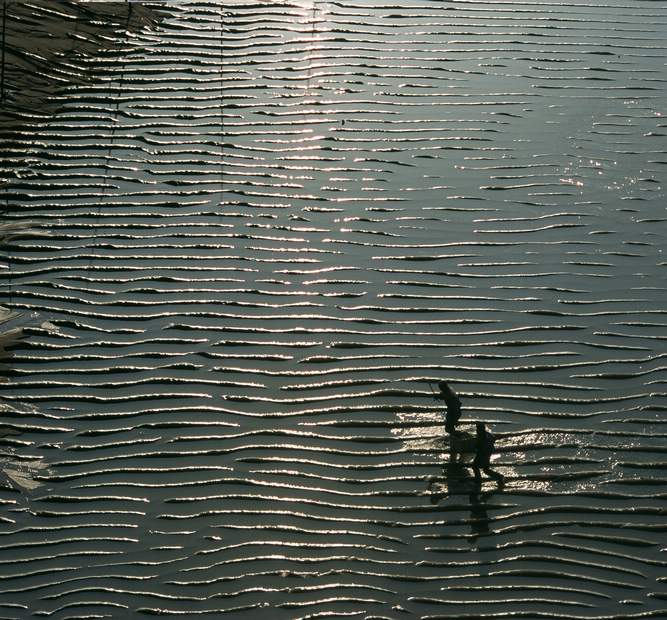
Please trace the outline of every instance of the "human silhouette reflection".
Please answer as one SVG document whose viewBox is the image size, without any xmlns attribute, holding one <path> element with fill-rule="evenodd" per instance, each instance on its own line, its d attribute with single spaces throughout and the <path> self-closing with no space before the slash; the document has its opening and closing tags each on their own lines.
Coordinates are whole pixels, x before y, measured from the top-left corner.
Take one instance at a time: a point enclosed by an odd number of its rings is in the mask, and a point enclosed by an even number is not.
<svg viewBox="0 0 667 620">
<path fill-rule="evenodd" d="M 482 491 L 482 480 L 479 476 L 471 475 L 469 468 L 463 463 L 454 461 L 443 465 L 442 476 L 432 481 L 429 486 L 431 504 L 436 504 L 449 496 L 462 495 L 468 495 L 470 506 L 470 524 L 471 532 L 469 538 L 472 543 L 476 543 L 478 538 L 490 534 L 489 521 L 487 509 L 488 503 L 493 494 L 497 492 L 503 485 L 499 480 L 496 487 L 486 491 Z"/>
<path fill-rule="evenodd" d="M 476 543 L 477 539 L 490 533 L 489 524 L 489 519 L 487 509 L 487 503 L 494 491 L 481 492 L 481 482 L 476 478 L 476 487 L 469 495 L 471 520 L 470 521 L 471 532 L 470 539 L 472 543 Z"/>
</svg>

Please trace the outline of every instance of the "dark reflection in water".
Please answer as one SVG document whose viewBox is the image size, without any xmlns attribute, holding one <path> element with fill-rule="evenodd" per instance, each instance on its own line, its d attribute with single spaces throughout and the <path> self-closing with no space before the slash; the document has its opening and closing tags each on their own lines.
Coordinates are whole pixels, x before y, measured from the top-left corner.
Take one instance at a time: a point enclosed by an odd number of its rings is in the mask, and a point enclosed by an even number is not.
<svg viewBox="0 0 667 620">
<path fill-rule="evenodd" d="M 489 526 L 489 519 L 487 509 L 487 503 L 493 493 L 490 491 L 482 492 L 481 483 L 476 482 L 476 488 L 469 494 L 471 517 L 471 540 L 474 544 L 477 541 L 478 537 L 487 535 L 490 531 Z"/>
<path fill-rule="evenodd" d="M 502 489 L 502 484 L 496 481 L 496 488 L 488 488 L 488 481 L 473 474 L 470 467 L 460 462 L 451 462 L 443 465 L 442 470 L 442 476 L 431 481 L 429 485 L 430 500 L 431 504 L 439 504 L 449 497 L 459 502 L 462 497 L 467 497 L 469 502 L 470 518 L 470 534 L 468 538 L 474 545 L 479 538 L 490 534 L 488 510 L 488 503 L 492 497 Z"/>
</svg>

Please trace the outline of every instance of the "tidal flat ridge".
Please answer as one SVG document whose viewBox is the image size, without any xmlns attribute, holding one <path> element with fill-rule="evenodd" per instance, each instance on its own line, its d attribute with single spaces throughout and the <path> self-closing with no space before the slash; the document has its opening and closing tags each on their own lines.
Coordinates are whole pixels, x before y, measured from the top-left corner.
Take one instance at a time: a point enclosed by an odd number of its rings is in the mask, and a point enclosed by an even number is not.
<svg viewBox="0 0 667 620">
<path fill-rule="evenodd" d="M 38 17 L 59 64 L 10 52 L 30 18 L 16 18 L 5 2 L 3 48 L 9 103 L 3 128 L 2 221 L 26 230 L 3 245 L 3 304 L 36 319 L 3 367 L 3 471 L 13 471 L 0 490 L 0 618 L 138 618 L 152 615 L 282 619 L 541 618 L 613 620 L 666 617 L 665 523 L 666 237 L 665 221 L 667 7 L 658 2 L 395 1 L 149 2 L 121 3 L 51 3 L 34 1 L 21 6 Z M 469 468 L 449 466 L 441 406 L 431 391 L 439 379 L 449 380 L 463 400 L 463 428 L 484 420 L 498 437 L 493 465 L 506 481 L 476 483 Z M 32 70 L 34 93 L 25 101 L 9 82 Z M 49 32 L 88 43 L 84 50 L 59 47 Z"/>
</svg>

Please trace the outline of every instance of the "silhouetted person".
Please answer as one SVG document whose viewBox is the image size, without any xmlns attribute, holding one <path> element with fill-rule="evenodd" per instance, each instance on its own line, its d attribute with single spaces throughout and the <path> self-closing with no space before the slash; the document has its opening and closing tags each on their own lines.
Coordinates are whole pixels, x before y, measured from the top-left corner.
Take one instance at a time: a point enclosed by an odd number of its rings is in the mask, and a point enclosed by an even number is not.
<svg viewBox="0 0 667 620">
<path fill-rule="evenodd" d="M 461 403 L 459 397 L 449 385 L 444 381 L 442 381 L 437 384 L 441 392 L 435 396 L 436 399 L 444 400 L 447 408 L 445 419 L 445 428 L 447 432 L 451 434 L 455 432 L 455 427 L 461 416 Z"/>
<path fill-rule="evenodd" d="M 473 468 L 476 480 L 481 478 L 480 468 L 490 477 L 499 481 L 503 481 L 503 475 L 490 469 L 490 460 L 494 450 L 495 437 L 487 431 L 484 423 L 476 422 L 475 456 L 473 462 Z"/>
</svg>

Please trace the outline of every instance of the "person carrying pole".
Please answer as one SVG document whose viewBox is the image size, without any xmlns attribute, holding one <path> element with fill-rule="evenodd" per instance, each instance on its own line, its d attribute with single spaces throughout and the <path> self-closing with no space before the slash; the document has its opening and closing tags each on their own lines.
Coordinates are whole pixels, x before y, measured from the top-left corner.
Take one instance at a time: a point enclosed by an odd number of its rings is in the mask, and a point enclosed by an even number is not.
<svg viewBox="0 0 667 620">
<path fill-rule="evenodd" d="M 440 392 L 434 397 L 439 400 L 444 400 L 447 408 L 445 419 L 445 428 L 448 433 L 452 435 L 455 431 L 455 428 L 461 416 L 461 402 L 455 391 L 444 381 L 440 381 L 438 385 Z"/>
</svg>

